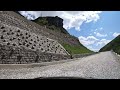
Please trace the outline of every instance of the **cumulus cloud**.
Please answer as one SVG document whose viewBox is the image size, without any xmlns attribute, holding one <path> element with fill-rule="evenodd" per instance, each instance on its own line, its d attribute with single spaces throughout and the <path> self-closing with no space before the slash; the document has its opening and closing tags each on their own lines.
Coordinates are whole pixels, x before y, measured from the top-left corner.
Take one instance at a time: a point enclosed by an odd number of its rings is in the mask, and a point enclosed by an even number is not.
<svg viewBox="0 0 120 90">
<path fill-rule="evenodd" d="M 97 41 L 100 40 L 94 37 L 95 36 L 91 36 L 85 37 L 81 36 L 77 38 L 79 39 L 79 40 L 83 45 L 87 46 L 93 44 Z"/>
<path fill-rule="evenodd" d="M 99 39 L 93 36 L 91 36 L 85 37 L 82 36 L 78 37 L 80 42 L 89 49 L 95 51 L 97 51 L 102 47 L 111 41 L 112 40 L 103 39 Z M 98 47 L 99 47 L 99 48 L 98 49 Z"/>
<path fill-rule="evenodd" d="M 92 46 L 100 40 L 96 38 L 97 37 L 91 36 L 85 37 L 81 36 L 79 37 L 78 37 L 80 42 L 89 49 L 93 51 L 98 51 L 99 49 L 94 47 Z"/>
<path fill-rule="evenodd" d="M 69 29 L 74 28 L 79 31 L 80 31 L 80 28 L 83 23 L 88 23 L 94 21 L 92 22 L 96 22 L 99 18 L 100 20 L 99 13 L 100 15 L 101 11 L 19 11 L 20 13 L 26 17 L 28 18 L 26 19 L 31 19 L 32 20 L 38 18 L 40 16 L 58 16 L 62 18 L 63 18 L 64 22 L 62 23 L 64 24 L 63 27 L 68 30 Z M 35 18 L 33 18 L 34 15 Z M 31 16 L 32 14 L 32 18 Z"/>
<path fill-rule="evenodd" d="M 99 50 L 99 48 L 95 48 L 92 46 L 88 46 L 86 47 L 93 51 L 98 52 Z"/>
<path fill-rule="evenodd" d="M 107 35 L 108 34 L 103 34 L 96 32 L 94 32 L 95 35 L 99 37 L 106 37 Z"/>
<path fill-rule="evenodd" d="M 102 39 L 98 42 L 97 43 L 96 45 L 99 46 L 97 45 L 102 46 L 103 46 L 110 42 L 112 40 Z"/>
<path fill-rule="evenodd" d="M 90 50 L 97 52 L 99 51 L 99 49 L 91 48 Z"/>
<path fill-rule="evenodd" d="M 26 12 L 28 11 L 24 11 L 20 12 L 23 16 L 30 20 L 34 20 L 36 17 L 34 16 L 38 15 L 34 12 L 32 11 Z"/>
<path fill-rule="evenodd" d="M 118 37 L 116 36 L 120 35 L 120 33 L 115 32 L 114 34 L 113 32 L 113 37 Z"/>
</svg>

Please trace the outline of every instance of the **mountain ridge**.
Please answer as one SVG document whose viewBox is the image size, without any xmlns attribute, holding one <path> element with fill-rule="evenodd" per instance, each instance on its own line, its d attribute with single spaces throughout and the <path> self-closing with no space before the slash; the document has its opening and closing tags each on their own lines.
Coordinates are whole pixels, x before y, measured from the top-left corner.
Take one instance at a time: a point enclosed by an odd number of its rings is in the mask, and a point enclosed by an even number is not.
<svg viewBox="0 0 120 90">
<path fill-rule="evenodd" d="M 80 43 L 77 37 L 70 35 L 67 30 L 63 28 L 63 19 L 57 16 L 53 17 L 48 16 L 44 17 L 38 17 L 37 19 L 33 20 L 32 21 L 44 27 L 49 29 L 50 30 L 45 30 L 49 33 L 50 33 L 48 37 L 56 40 L 61 44 L 62 44 L 65 49 L 71 54 L 79 54 L 86 53 L 90 53 L 94 52 L 90 50 Z"/>
<path fill-rule="evenodd" d="M 120 54 L 120 35 L 119 35 L 116 37 L 110 42 L 104 46 L 98 51 L 100 52 L 104 51 L 108 51 L 112 50 L 117 53 Z"/>
</svg>

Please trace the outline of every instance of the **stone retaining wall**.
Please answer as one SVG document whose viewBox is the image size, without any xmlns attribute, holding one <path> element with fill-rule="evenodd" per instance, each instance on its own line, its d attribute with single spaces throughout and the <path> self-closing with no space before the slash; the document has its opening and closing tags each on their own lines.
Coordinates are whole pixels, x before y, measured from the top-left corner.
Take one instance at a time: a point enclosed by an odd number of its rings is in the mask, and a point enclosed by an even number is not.
<svg viewBox="0 0 120 90">
<path fill-rule="evenodd" d="M 67 52 L 62 45 L 61 45 L 56 41 L 45 37 L 40 35 L 38 35 L 34 33 L 32 33 L 28 31 L 24 30 L 14 26 L 10 26 L 0 23 L 0 44 L 7 45 L 11 45 L 15 47 L 21 47 L 19 48 L 24 47 L 25 49 L 29 49 L 34 51 L 38 50 L 42 52 L 50 53 L 61 54 L 67 55 L 68 54 Z"/>
<path fill-rule="evenodd" d="M 59 31 L 53 30 L 49 30 L 49 29 L 39 25 L 32 21 L 28 20 L 20 15 L 15 13 L 16 12 L 10 11 L 3 11 L 1 12 L 0 13 L 0 21 L 6 23 L 8 25 L 9 25 L 21 28 L 21 29 L 32 32 L 36 34 L 38 34 L 44 36 L 45 36 L 54 40 L 56 40 L 60 43 L 62 42 L 66 42 L 67 44 L 74 45 L 79 45 L 79 43 L 78 39 L 76 39 L 70 36 L 69 34 L 67 35 L 63 33 L 62 33 L 58 30 Z"/>
<path fill-rule="evenodd" d="M 70 56 L 68 55 L 55 54 L 51 53 L 44 53 L 37 51 L 26 50 L 25 48 L 17 48 L 16 46 L 16 48 L 12 46 L 2 45 L 0 43 L 0 64 L 23 64 L 34 63 L 47 62 L 61 60 L 70 59 Z"/>
<path fill-rule="evenodd" d="M 0 14 L 0 63 L 7 64 L 26 63 L 35 63 L 46 62 L 54 60 L 57 60 L 70 59 L 69 53 L 64 49 L 64 47 L 55 40 L 49 38 L 47 37 L 51 34 L 45 31 L 46 28 L 44 28 L 37 24 L 30 21 L 15 13 L 11 11 L 1 11 Z"/>
</svg>

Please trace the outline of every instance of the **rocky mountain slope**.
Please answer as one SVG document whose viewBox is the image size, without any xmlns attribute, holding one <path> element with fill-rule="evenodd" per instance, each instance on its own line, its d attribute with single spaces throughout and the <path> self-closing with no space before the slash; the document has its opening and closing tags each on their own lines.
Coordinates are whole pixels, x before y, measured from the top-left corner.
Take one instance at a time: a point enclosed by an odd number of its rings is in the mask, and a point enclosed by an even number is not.
<svg viewBox="0 0 120 90">
<path fill-rule="evenodd" d="M 46 19 L 44 18 L 43 17 L 42 21 L 36 20 L 32 21 L 26 19 L 26 18 L 19 14 L 13 11 L 0 11 L 0 64 L 5 64 L 28 63 L 37 63 L 51 61 L 57 60 L 70 59 L 71 57 L 70 53 L 71 54 L 75 54 L 90 53 L 92 52 L 82 45 L 76 37 L 70 35 L 63 27 L 63 21 L 61 18 L 57 17 L 50 17 Z"/>
<path fill-rule="evenodd" d="M 118 36 L 106 45 L 99 50 L 100 52 L 105 51 L 113 50 L 115 52 L 119 54 L 120 54 L 120 35 Z"/>
<path fill-rule="evenodd" d="M 84 46 L 79 42 L 78 38 L 69 34 L 66 29 L 63 28 L 63 19 L 60 18 L 56 16 L 57 17 L 40 17 L 34 20 L 31 21 L 35 22 L 41 26 L 45 27 L 47 29 L 43 30 L 47 32 L 48 33 L 50 33 L 46 36 L 52 39 L 54 39 L 58 41 L 61 45 L 63 45 L 64 48 L 71 54 L 79 54 L 88 53 L 92 53 L 92 51 L 91 51 Z"/>
<path fill-rule="evenodd" d="M 0 63 L 5 63 L 3 64 L 12 63 L 34 63 L 46 61 L 57 60 L 67 59 L 70 58 L 70 54 L 66 51 L 62 45 L 55 40 L 48 37 L 47 36 L 49 33 L 44 30 L 45 28 L 33 22 L 28 20 L 22 16 L 12 11 L 0 11 Z"/>
</svg>

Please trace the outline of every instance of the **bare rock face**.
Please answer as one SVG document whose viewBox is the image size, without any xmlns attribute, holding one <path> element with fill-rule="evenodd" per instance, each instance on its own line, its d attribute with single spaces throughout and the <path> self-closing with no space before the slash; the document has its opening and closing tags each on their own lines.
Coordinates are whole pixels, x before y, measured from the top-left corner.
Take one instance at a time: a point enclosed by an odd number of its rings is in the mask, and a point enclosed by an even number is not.
<svg viewBox="0 0 120 90">
<path fill-rule="evenodd" d="M 52 39 L 56 40 L 60 43 L 63 44 L 61 43 L 66 43 L 73 46 L 78 45 L 78 46 L 81 45 L 77 37 L 71 36 L 68 32 L 63 26 L 63 19 L 57 16 L 55 17 L 50 17 L 46 16 L 48 17 L 40 17 L 34 20 L 31 20 L 34 22 L 44 27 L 48 27 L 47 28 L 43 30 L 47 33 L 49 34 L 44 36 L 47 36 Z M 41 34 L 43 34 L 42 32 Z"/>
<path fill-rule="evenodd" d="M 64 59 L 64 57 L 62 56 L 69 55 L 69 53 L 65 50 L 63 46 L 56 41 L 47 37 L 46 36 L 47 33 L 43 30 L 46 28 L 40 26 L 33 22 L 26 19 L 20 15 L 14 12 L 10 11 L 1 11 L 0 14 L 0 44 L 2 48 L 4 46 L 13 48 L 13 52 L 16 52 L 16 50 L 20 49 L 19 54 L 13 54 L 11 50 L 8 50 L 9 52 L 9 54 L 4 53 L 7 49 L 6 48 L 1 52 L 0 57 L 1 58 L 0 60 L 4 60 L 4 62 L 0 61 L 0 62 L 5 63 L 3 62 L 7 63 L 18 62 L 16 61 L 21 62 L 19 61 L 23 58 L 29 58 L 29 53 L 24 53 L 27 51 L 33 52 L 32 56 L 36 58 L 29 59 L 25 59 L 22 61 L 24 63 L 24 60 L 25 60 L 29 63 L 29 60 L 31 60 L 30 62 L 33 63 L 31 62 L 43 61 L 47 61 L 54 60 L 54 58 L 52 59 L 53 56 L 57 58 L 58 60 L 60 59 Z M 49 23 L 52 23 L 56 24 L 56 25 L 61 27 L 62 25 L 62 20 L 56 19 L 55 20 L 55 21 Z M 38 57 L 42 56 L 40 57 L 44 56 L 45 55 L 46 55 L 46 56 L 45 60 L 41 58 Z M 50 54 L 51 55 L 50 57 L 52 58 L 47 58 L 47 56 L 46 54 Z M 13 55 L 14 55 L 12 59 L 8 59 L 9 56 L 8 55 L 12 56 Z M 6 58 L 5 59 L 6 54 L 8 57 Z M 23 54 L 20 54 L 20 52 L 22 53 L 23 51 Z M 60 55 L 61 55 L 61 57 L 57 57 Z M 50 21 L 50 20 L 51 19 L 47 20 Z M 39 54 L 42 53 L 41 55 Z M 58 18 L 57 16 L 56 18 Z M 8 62 L 5 62 L 6 61 Z"/>
<path fill-rule="evenodd" d="M 39 21 L 43 20 L 47 21 L 47 25 L 51 26 L 52 25 L 53 25 L 59 28 L 63 28 L 63 19 L 57 16 L 53 17 L 48 16 L 46 17 L 40 17 L 36 19 L 36 21 L 39 20 Z M 34 20 L 33 19 L 33 21 L 34 21 Z"/>
<path fill-rule="evenodd" d="M 54 17 L 47 17 L 48 24 L 51 25 L 55 25 L 56 27 L 63 28 L 63 19 L 58 17 L 58 16 Z"/>
</svg>

